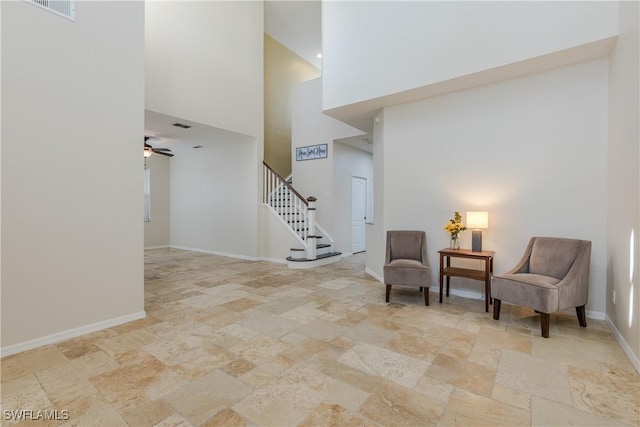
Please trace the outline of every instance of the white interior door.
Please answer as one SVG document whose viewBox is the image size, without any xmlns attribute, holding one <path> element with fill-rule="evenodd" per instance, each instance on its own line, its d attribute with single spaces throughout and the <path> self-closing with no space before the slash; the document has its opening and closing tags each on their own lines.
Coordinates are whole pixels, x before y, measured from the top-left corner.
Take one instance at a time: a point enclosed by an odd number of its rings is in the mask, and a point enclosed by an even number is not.
<svg viewBox="0 0 640 427">
<path fill-rule="evenodd" d="M 367 179 L 365 178 L 353 176 L 352 179 L 352 252 L 355 253 L 365 251 L 365 232 L 366 210 L 366 201 Z"/>
</svg>

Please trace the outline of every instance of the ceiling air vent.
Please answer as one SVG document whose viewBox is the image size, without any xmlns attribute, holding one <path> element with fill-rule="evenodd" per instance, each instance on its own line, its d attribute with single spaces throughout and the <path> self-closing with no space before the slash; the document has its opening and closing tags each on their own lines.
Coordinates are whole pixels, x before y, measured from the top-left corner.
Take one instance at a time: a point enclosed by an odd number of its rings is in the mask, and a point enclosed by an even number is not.
<svg viewBox="0 0 640 427">
<path fill-rule="evenodd" d="M 188 129 L 192 127 L 192 126 L 180 123 L 174 123 L 173 126 L 179 127 L 184 129 Z"/>
<path fill-rule="evenodd" d="M 34 5 L 58 15 L 64 17 L 73 21 L 75 21 L 75 0 L 24 0 L 33 5 Z"/>
</svg>

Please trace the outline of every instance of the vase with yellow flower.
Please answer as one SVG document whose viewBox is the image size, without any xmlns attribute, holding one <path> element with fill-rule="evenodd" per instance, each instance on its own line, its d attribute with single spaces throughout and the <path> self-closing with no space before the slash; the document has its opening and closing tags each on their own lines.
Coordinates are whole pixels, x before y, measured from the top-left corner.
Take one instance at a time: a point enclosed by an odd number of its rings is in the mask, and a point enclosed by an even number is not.
<svg viewBox="0 0 640 427">
<path fill-rule="evenodd" d="M 459 212 L 455 210 L 454 217 L 449 220 L 445 225 L 444 229 L 450 233 L 450 249 L 460 249 L 459 234 L 462 231 L 466 230 L 466 227 L 462 223 L 462 218 Z"/>
</svg>

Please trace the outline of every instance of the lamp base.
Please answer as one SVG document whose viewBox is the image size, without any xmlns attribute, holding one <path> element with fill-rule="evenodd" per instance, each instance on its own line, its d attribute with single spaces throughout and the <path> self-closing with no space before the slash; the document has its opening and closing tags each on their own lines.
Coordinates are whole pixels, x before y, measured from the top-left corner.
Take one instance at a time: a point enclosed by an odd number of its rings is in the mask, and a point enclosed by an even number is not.
<svg viewBox="0 0 640 427">
<path fill-rule="evenodd" d="M 472 251 L 477 252 L 483 251 L 482 250 L 482 231 L 480 230 L 472 230 Z"/>
</svg>

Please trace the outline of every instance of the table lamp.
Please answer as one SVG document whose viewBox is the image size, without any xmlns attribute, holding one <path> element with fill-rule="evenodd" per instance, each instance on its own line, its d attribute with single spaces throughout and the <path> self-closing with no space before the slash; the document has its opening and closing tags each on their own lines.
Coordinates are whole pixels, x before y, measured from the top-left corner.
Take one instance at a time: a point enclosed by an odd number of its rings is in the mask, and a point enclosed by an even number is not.
<svg viewBox="0 0 640 427">
<path fill-rule="evenodd" d="M 466 227 L 472 229 L 472 251 L 477 252 L 482 251 L 482 233 L 481 229 L 485 229 L 488 228 L 488 212 L 467 212 L 466 217 Z"/>
</svg>

